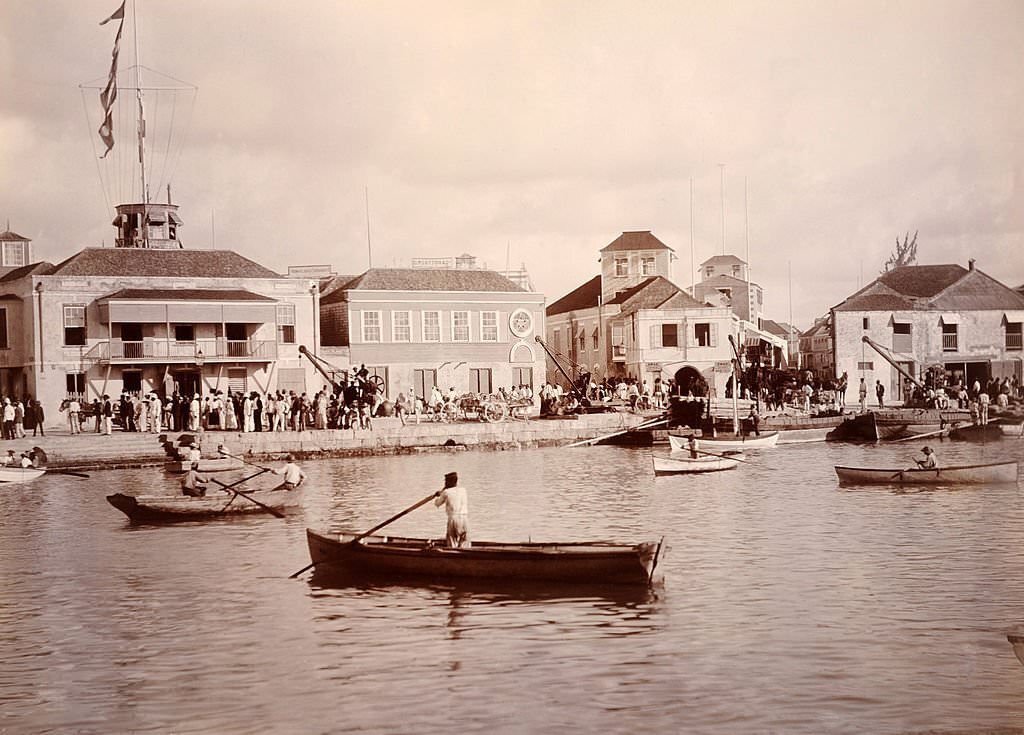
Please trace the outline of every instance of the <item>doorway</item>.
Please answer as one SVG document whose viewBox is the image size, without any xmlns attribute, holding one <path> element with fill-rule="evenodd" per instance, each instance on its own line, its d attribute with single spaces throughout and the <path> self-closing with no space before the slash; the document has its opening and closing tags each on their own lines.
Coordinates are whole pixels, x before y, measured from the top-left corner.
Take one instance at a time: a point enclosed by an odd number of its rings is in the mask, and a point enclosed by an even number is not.
<svg viewBox="0 0 1024 735">
<path fill-rule="evenodd" d="M 202 394 L 202 382 L 200 370 L 194 369 L 180 369 L 173 371 L 173 374 L 179 395 L 189 398 L 197 394 Z"/>
</svg>

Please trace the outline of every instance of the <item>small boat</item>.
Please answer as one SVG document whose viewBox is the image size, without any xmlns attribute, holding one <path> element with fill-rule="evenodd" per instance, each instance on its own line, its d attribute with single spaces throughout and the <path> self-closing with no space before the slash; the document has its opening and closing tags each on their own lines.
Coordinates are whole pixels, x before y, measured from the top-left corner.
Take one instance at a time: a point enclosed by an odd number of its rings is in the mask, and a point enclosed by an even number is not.
<svg viewBox="0 0 1024 735">
<path fill-rule="evenodd" d="M 196 497 L 181 495 L 160 496 L 132 495 L 119 493 L 106 496 L 107 502 L 124 513 L 133 521 L 171 521 L 203 519 L 231 515 L 266 512 L 265 508 L 253 501 L 257 501 L 263 505 L 279 511 L 299 505 L 302 498 L 302 488 L 293 490 L 279 490 L 275 489 L 244 491 L 252 500 L 231 491 L 210 490 L 206 496 Z"/>
<path fill-rule="evenodd" d="M 781 429 L 778 444 L 781 445 L 809 443 L 826 441 L 827 436 L 833 427 L 825 426 L 818 428 L 803 428 Z"/>
<path fill-rule="evenodd" d="M 1024 665 L 1024 635 L 1007 634 L 1007 638 L 1013 647 L 1014 652 L 1019 661 Z"/>
<path fill-rule="evenodd" d="M 234 457 L 221 457 L 217 458 L 204 458 L 199 460 L 197 471 L 201 473 L 214 473 L 218 472 L 240 470 L 244 468 L 244 464 L 242 460 Z M 186 473 L 191 465 L 188 459 L 182 460 L 173 460 L 166 463 L 166 471 L 174 473 Z"/>
<path fill-rule="evenodd" d="M 22 483 L 37 479 L 47 471 L 44 468 L 12 466 L 2 466 L 0 469 L 0 483 Z"/>
<path fill-rule="evenodd" d="M 1019 437 L 1024 436 L 1024 422 L 1012 423 L 1003 423 L 1001 422 L 997 424 L 999 426 L 1002 436 L 1007 437 Z"/>
<path fill-rule="evenodd" d="M 735 468 L 743 457 L 741 452 L 727 451 L 721 456 L 706 455 L 695 458 L 690 457 L 688 453 L 676 452 L 669 456 L 657 455 L 652 456 L 655 475 L 698 473 L 726 470 Z"/>
<path fill-rule="evenodd" d="M 696 439 L 697 450 L 704 449 L 711 451 L 717 451 L 769 448 L 777 445 L 780 435 L 778 431 L 763 432 L 759 435 L 751 435 L 744 437 L 723 436 L 711 437 L 705 436 Z M 673 452 L 688 451 L 688 436 L 669 434 L 668 438 Z"/>
<path fill-rule="evenodd" d="M 834 466 L 841 485 L 860 484 L 933 484 L 937 485 L 954 484 L 983 484 L 1016 483 L 1018 474 L 1018 462 L 1009 462 L 926 469 L 913 468 L 909 469 L 893 468 L 889 469 Z"/>
<path fill-rule="evenodd" d="M 467 548 L 448 548 L 439 540 L 356 534 L 352 533 L 326 534 L 307 529 L 307 538 L 312 562 L 319 572 L 332 570 L 369 577 L 423 578 L 432 582 L 448 579 L 488 579 L 493 580 L 601 584 L 650 585 L 663 543 L 650 542 L 631 544 L 600 541 L 556 543 L 527 542 L 517 543 L 475 541 Z"/>
<path fill-rule="evenodd" d="M 908 422 L 898 423 L 880 422 L 873 411 L 849 417 L 832 431 L 827 434 L 827 441 L 880 441 L 897 439 L 907 434 Z"/>
<path fill-rule="evenodd" d="M 970 441 L 999 441 L 1003 436 L 1003 430 L 999 424 L 991 422 L 987 424 L 969 424 L 952 429 L 949 433 L 949 438 L 953 440 Z"/>
</svg>

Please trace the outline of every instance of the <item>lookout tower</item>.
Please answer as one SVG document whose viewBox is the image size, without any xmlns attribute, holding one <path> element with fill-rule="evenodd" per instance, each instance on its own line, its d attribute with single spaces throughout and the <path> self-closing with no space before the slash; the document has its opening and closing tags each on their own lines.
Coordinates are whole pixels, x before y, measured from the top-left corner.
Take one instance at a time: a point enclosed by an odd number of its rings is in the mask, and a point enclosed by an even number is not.
<svg viewBox="0 0 1024 735">
<path fill-rule="evenodd" d="M 0 233 L 0 276 L 18 267 L 32 263 L 32 255 L 31 240 L 11 231 L 8 223 L 7 229 Z"/>
<path fill-rule="evenodd" d="M 117 205 L 116 210 L 117 214 L 112 223 L 118 231 L 114 246 L 124 248 L 178 249 L 185 247 L 178 238 L 178 229 L 183 223 L 177 213 L 178 206 L 171 204 L 147 203 Z"/>
</svg>

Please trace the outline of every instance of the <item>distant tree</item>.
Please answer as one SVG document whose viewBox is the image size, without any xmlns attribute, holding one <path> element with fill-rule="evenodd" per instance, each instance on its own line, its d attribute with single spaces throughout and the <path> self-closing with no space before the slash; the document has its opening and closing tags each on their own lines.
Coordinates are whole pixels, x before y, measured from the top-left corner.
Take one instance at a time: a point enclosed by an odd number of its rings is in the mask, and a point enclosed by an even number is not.
<svg viewBox="0 0 1024 735">
<path fill-rule="evenodd" d="M 918 232 L 916 230 L 913 239 L 910 239 L 908 230 L 902 243 L 901 243 L 897 235 L 896 240 L 896 250 L 885 263 L 883 273 L 898 267 L 916 263 L 917 239 Z"/>
</svg>

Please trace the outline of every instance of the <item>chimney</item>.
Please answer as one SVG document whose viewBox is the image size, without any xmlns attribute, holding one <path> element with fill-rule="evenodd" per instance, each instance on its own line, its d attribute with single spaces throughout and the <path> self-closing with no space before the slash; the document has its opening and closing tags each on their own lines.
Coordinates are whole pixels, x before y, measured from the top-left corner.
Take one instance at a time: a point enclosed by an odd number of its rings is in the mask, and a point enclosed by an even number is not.
<svg viewBox="0 0 1024 735">
<path fill-rule="evenodd" d="M 975 270 L 975 260 L 974 258 L 970 258 L 968 262 L 968 267 L 969 271 L 971 271 Z"/>
</svg>

